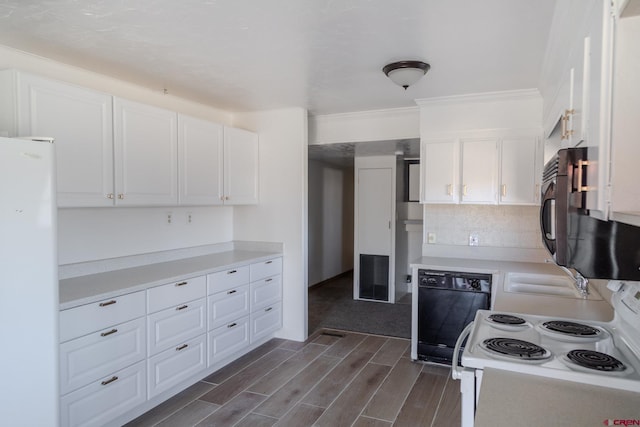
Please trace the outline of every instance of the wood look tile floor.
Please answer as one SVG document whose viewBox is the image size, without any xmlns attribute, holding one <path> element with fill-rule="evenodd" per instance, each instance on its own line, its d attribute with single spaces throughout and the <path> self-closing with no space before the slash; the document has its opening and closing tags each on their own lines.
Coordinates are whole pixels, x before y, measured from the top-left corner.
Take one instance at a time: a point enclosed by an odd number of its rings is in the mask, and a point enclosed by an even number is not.
<svg viewBox="0 0 640 427">
<path fill-rule="evenodd" d="M 460 408 L 459 383 L 451 379 L 448 367 L 410 361 L 410 340 L 334 330 L 318 330 L 305 343 L 276 339 L 268 342 L 127 424 L 127 427 L 147 426 L 186 427 L 198 426 L 249 427 L 288 426 L 294 427 L 315 426 L 336 427 L 340 426 L 369 427 L 402 426 L 460 426 Z"/>
</svg>

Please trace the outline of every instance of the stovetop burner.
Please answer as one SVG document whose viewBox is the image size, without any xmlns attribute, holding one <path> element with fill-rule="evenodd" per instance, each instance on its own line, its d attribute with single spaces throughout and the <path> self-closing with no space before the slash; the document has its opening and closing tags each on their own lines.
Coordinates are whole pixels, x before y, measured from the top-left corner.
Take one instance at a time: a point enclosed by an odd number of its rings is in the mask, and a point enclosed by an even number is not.
<svg viewBox="0 0 640 427">
<path fill-rule="evenodd" d="M 499 324 L 512 325 L 521 325 L 525 324 L 525 320 L 520 317 L 507 314 L 501 314 L 492 314 L 488 316 L 488 320 L 495 323 Z"/>
<path fill-rule="evenodd" d="M 571 362 L 581 367 L 604 372 L 621 372 L 626 370 L 626 366 L 621 361 L 610 355 L 596 351 L 580 349 L 576 349 L 568 352 L 566 356 Z"/>
<path fill-rule="evenodd" d="M 515 359 L 522 360 L 543 360 L 548 358 L 552 355 L 549 351 L 533 343 L 512 338 L 497 337 L 486 339 L 482 342 L 482 348 L 486 349 L 488 352 Z"/>
<path fill-rule="evenodd" d="M 543 328 L 550 331 L 577 337 L 597 337 L 602 334 L 601 330 L 588 325 L 568 321 L 560 320 L 546 321 L 542 324 Z"/>
</svg>

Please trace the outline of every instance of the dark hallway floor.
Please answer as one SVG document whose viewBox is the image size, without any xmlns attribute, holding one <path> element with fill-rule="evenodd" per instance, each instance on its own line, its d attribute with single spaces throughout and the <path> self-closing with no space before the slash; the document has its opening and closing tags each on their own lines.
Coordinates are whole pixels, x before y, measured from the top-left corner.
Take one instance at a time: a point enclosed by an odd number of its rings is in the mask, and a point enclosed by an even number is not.
<svg viewBox="0 0 640 427">
<path fill-rule="evenodd" d="M 397 304 L 353 300 L 353 275 L 351 271 L 310 288 L 308 302 L 308 331 L 310 335 L 319 328 L 330 328 L 395 337 L 410 338 L 411 328 L 411 301 L 410 294 L 399 299 Z"/>
</svg>

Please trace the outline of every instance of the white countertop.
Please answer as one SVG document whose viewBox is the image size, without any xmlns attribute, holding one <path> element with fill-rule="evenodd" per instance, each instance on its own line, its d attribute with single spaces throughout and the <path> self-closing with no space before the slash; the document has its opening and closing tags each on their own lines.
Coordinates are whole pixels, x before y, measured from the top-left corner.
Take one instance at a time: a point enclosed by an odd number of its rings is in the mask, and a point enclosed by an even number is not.
<svg viewBox="0 0 640 427">
<path fill-rule="evenodd" d="M 282 256 L 282 252 L 260 251 L 234 250 L 223 252 L 123 269 L 59 280 L 59 292 L 60 310 L 68 309 L 77 306 L 113 297 L 125 293 L 129 293 L 187 278 L 199 276 L 235 267 L 252 262 L 260 262 L 276 256 Z"/>
<path fill-rule="evenodd" d="M 493 310 L 516 313 L 543 315 L 555 317 L 563 317 L 584 320 L 611 321 L 613 317 L 613 309 L 609 302 L 610 295 L 606 289 L 603 281 L 593 281 L 592 288 L 602 296 L 603 300 L 590 300 L 552 296 L 505 292 L 503 288 L 504 276 L 508 272 L 565 276 L 567 275 L 553 263 L 506 261 L 488 260 L 430 256 L 420 258 L 411 263 L 411 268 L 424 268 L 428 269 L 493 274 L 492 294 Z"/>
<path fill-rule="evenodd" d="M 475 421 L 475 427 L 549 426 L 560 427 L 593 426 L 602 426 L 605 420 L 640 420 L 640 393 L 611 389 L 603 387 L 576 383 L 537 376 L 488 368 L 484 370 L 481 389 Z"/>
</svg>

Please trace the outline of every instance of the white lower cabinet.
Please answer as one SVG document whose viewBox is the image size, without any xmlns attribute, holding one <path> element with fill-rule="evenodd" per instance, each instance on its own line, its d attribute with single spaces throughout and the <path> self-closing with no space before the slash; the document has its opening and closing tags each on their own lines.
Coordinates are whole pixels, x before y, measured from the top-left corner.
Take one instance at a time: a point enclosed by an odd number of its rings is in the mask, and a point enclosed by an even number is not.
<svg viewBox="0 0 640 427">
<path fill-rule="evenodd" d="M 282 325 L 282 257 L 262 261 L 240 265 L 201 276 L 190 277 L 92 303 L 60 311 L 60 392 L 61 426 L 99 426 L 126 422 L 170 394 L 211 373 L 269 339 Z"/>
<path fill-rule="evenodd" d="M 223 325 L 231 323 L 234 319 L 248 315 L 250 312 L 250 289 L 249 285 L 242 286 L 217 293 L 208 297 L 208 328 L 211 330 Z"/>
<path fill-rule="evenodd" d="M 139 318 L 134 320 L 60 344 L 60 393 L 65 394 L 109 374 L 146 358 L 146 326 L 144 318 Z"/>
<path fill-rule="evenodd" d="M 241 350 L 250 344 L 250 339 L 249 316 L 247 316 L 217 328 L 212 331 L 208 334 L 209 349 L 208 354 L 208 367 L 216 363 Z"/>
<path fill-rule="evenodd" d="M 203 370 L 207 367 L 207 361 L 206 354 L 207 350 L 206 339 L 206 333 L 185 341 L 148 359 L 148 397 L 151 398 L 167 390 Z"/>
<path fill-rule="evenodd" d="M 205 299 L 202 298 L 198 300 L 179 304 L 175 306 L 159 312 L 151 314 L 147 317 L 148 331 L 148 345 L 149 355 L 155 354 L 175 345 L 179 345 L 183 341 L 206 332 L 206 306 Z"/>
<path fill-rule="evenodd" d="M 145 362 L 141 361 L 131 366 L 99 379 L 86 386 L 61 397 L 60 403 L 61 407 L 61 426 L 83 427 L 102 426 L 118 416 L 145 402 L 147 398 L 146 391 L 146 376 Z"/>
<path fill-rule="evenodd" d="M 251 343 L 255 342 L 271 334 L 281 328 L 282 324 L 282 315 L 281 304 L 278 303 L 253 312 L 250 317 L 251 323 Z"/>
</svg>

